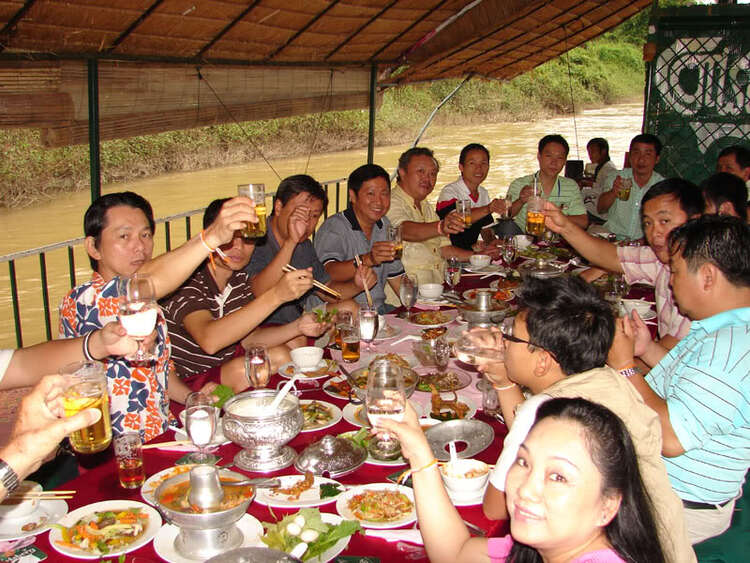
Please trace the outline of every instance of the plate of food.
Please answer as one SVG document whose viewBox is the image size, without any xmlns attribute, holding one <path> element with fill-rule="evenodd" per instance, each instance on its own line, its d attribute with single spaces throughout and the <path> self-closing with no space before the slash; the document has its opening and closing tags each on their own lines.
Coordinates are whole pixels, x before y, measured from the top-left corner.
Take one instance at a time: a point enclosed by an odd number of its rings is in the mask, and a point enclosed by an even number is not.
<svg viewBox="0 0 750 563">
<path fill-rule="evenodd" d="M 342 417 L 341 409 L 335 405 L 324 401 L 314 400 L 300 400 L 300 406 L 303 416 L 303 427 L 301 432 L 310 432 L 324 429 L 334 425 L 340 421 Z"/>
<path fill-rule="evenodd" d="M 142 499 L 150 505 L 156 505 L 154 494 L 156 490 L 163 482 L 173 477 L 189 472 L 196 464 L 185 464 L 171 467 L 158 472 L 148 478 L 141 487 L 140 491 Z"/>
<path fill-rule="evenodd" d="M 372 465 L 388 467 L 393 466 L 402 466 L 407 464 L 407 462 L 402 456 L 392 460 L 382 460 L 374 458 L 369 454 L 368 446 L 372 437 L 370 433 L 370 429 L 363 427 L 356 431 L 345 432 L 337 436 L 339 437 L 348 439 L 367 450 L 368 450 L 368 456 L 365 461 L 365 463 Z"/>
<path fill-rule="evenodd" d="M 503 302 L 512 300 L 515 296 L 512 289 L 495 289 L 492 295 L 492 299 L 497 302 Z M 462 296 L 467 303 L 474 305 L 476 300 L 477 293 L 478 289 L 471 289 L 463 292 Z"/>
<path fill-rule="evenodd" d="M 49 531 L 49 543 L 58 552 L 69 557 L 81 559 L 96 559 L 116 557 L 137 549 L 151 541 L 160 529 L 162 520 L 158 512 L 152 507 L 141 502 L 125 500 L 109 500 L 91 504 L 72 511 L 65 516 Z"/>
<path fill-rule="evenodd" d="M 350 383 L 345 376 L 339 375 L 328 380 L 323 387 L 324 394 L 325 393 L 333 398 L 349 400 L 350 398 L 350 393 L 353 393 Z"/>
<path fill-rule="evenodd" d="M 496 290 L 501 289 L 513 290 L 519 287 L 521 283 L 519 279 L 513 279 L 501 278 L 491 282 L 489 285 L 490 289 Z"/>
<path fill-rule="evenodd" d="M 303 560 L 324 563 L 335 558 L 346 549 L 353 534 L 361 529 L 360 524 L 355 520 L 345 520 L 336 514 L 322 513 L 316 508 L 304 508 L 295 513 L 285 516 L 282 520 L 273 523 L 262 522 L 266 532 L 261 538 L 260 546 L 267 547 L 290 553 L 299 542 L 305 541 L 308 545 Z"/>
<path fill-rule="evenodd" d="M 336 510 L 343 518 L 357 520 L 364 528 L 386 529 L 399 527 L 416 521 L 416 512 L 413 492 L 411 488 L 389 483 L 375 483 L 350 488 L 343 495 L 339 496 L 336 502 Z"/>
<path fill-rule="evenodd" d="M 456 315 L 454 311 L 446 311 L 433 310 L 429 311 L 422 311 L 412 314 L 409 319 L 411 323 L 422 328 L 435 328 L 449 323 L 454 320 Z"/>
<path fill-rule="evenodd" d="M 440 392 L 446 392 L 457 391 L 471 385 L 472 377 L 469 373 L 461 371 L 448 369 L 443 373 L 433 370 L 427 370 L 422 369 L 418 372 L 419 378 L 417 385 L 416 390 L 424 392 L 431 393 L 433 385 Z"/>
<path fill-rule="evenodd" d="M 492 263 L 486 266 L 477 267 L 470 264 L 465 264 L 464 269 L 468 272 L 474 274 L 500 274 L 505 272 L 505 268 L 498 264 L 492 264 Z"/>
<path fill-rule="evenodd" d="M 40 534 L 50 529 L 51 526 L 60 520 L 68 512 L 68 506 L 65 500 L 58 499 L 56 500 L 39 500 L 35 509 L 28 514 L 17 517 L 4 517 L 0 518 L 0 541 L 6 541 L 19 539 Z"/>
<path fill-rule="evenodd" d="M 431 399 L 430 412 L 426 415 L 441 422 L 459 419 L 468 419 L 473 418 L 477 411 L 475 404 L 469 398 L 460 396 L 456 392 L 442 393 L 438 391 L 432 385 L 431 390 Z"/>
<path fill-rule="evenodd" d="M 275 508 L 313 507 L 333 502 L 344 491 L 344 487 L 337 481 L 320 476 L 316 476 L 310 473 L 303 475 L 287 475 L 278 477 L 281 485 L 277 488 L 258 488 L 255 501 L 261 504 Z"/>
<path fill-rule="evenodd" d="M 386 321 L 384 325 L 379 327 L 379 329 L 374 341 L 380 341 L 390 339 L 395 337 L 401 334 L 401 328 L 394 326 L 392 326 Z"/>
<path fill-rule="evenodd" d="M 356 404 L 348 403 L 343 410 L 343 419 L 355 426 L 367 428 L 372 427 L 367 417 L 366 409 L 366 405 L 362 404 Z M 422 416 L 423 407 L 418 403 L 410 402 L 411 406 L 416 412 L 418 416 Z"/>
<path fill-rule="evenodd" d="M 282 366 L 279 370 L 279 375 L 288 379 L 297 374 L 301 375 L 300 379 L 320 379 L 339 374 L 337 361 L 330 359 L 322 359 L 316 368 L 310 371 L 300 371 L 296 369 L 294 363 L 290 362 Z"/>
</svg>

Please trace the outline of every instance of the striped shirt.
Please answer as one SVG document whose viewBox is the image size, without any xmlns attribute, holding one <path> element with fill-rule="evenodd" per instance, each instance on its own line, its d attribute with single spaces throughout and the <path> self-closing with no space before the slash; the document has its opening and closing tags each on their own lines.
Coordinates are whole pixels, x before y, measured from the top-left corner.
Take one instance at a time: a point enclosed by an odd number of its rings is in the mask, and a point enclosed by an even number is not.
<svg viewBox="0 0 750 563">
<path fill-rule="evenodd" d="M 231 344 L 212 355 L 205 352 L 185 328 L 183 322 L 188 314 L 202 310 L 208 310 L 214 319 L 219 319 L 238 310 L 252 300 L 249 280 L 249 276 L 245 271 L 233 272 L 223 292 L 219 289 L 209 271 L 208 262 L 204 262 L 180 288 L 162 303 L 172 344 L 172 359 L 179 377 L 184 378 L 207 371 L 211 368 L 219 366 L 231 359 L 234 355 L 236 343 Z"/>
<path fill-rule="evenodd" d="M 681 314 L 674 299 L 669 283 L 671 274 L 669 266 L 661 262 L 649 246 L 627 246 L 625 247 L 617 247 L 617 255 L 624 272 L 624 276 L 628 284 L 643 283 L 653 286 L 655 290 L 655 297 L 658 325 L 658 333 L 661 338 L 667 335 L 680 339 L 686 335 L 690 328 L 690 320 Z"/>
<path fill-rule="evenodd" d="M 713 504 L 722 503 L 735 497 L 739 493 L 750 463 L 750 308 L 740 308 L 723 312 L 706 319 L 693 321 L 690 331 L 650 372 L 646 379 L 653 390 L 668 404 L 670 424 L 686 453 L 664 460 L 674 490 L 682 499 Z"/>
</svg>

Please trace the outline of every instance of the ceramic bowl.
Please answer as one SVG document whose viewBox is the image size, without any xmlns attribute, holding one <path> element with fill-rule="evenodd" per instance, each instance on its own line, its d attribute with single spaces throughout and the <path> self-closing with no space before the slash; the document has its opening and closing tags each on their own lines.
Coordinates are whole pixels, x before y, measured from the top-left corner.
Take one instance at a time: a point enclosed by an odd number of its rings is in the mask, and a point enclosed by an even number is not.
<svg viewBox="0 0 750 563">
<path fill-rule="evenodd" d="M 22 517 L 32 513 L 37 509 L 39 502 L 39 498 L 31 498 L 26 500 L 18 499 L 5 499 L 0 505 L 0 518 L 9 519 Z M 25 480 L 19 486 L 16 490 L 16 494 L 27 492 L 42 492 L 42 486 L 36 482 Z"/>
<path fill-rule="evenodd" d="M 442 477 L 447 489 L 451 492 L 461 495 L 466 495 L 475 494 L 482 490 L 488 481 L 489 475 L 489 467 L 484 462 L 473 459 L 459 459 L 455 461 L 446 463 L 440 467 Z M 466 476 L 472 473 L 477 473 L 473 476 Z"/>
<path fill-rule="evenodd" d="M 323 349 L 315 346 L 306 346 L 291 350 L 290 355 L 296 369 L 303 371 L 311 371 L 317 368 L 323 356 Z"/>
<path fill-rule="evenodd" d="M 442 295 L 443 291 L 443 285 L 438 283 L 427 283 L 419 285 L 419 292 L 422 297 L 429 299 L 438 299 Z"/>
<path fill-rule="evenodd" d="M 514 238 L 516 245 L 519 250 L 525 249 L 533 243 L 533 237 L 526 235 L 515 235 Z"/>
<path fill-rule="evenodd" d="M 642 317 L 648 314 L 651 309 L 651 303 L 647 301 L 635 299 L 623 299 L 622 302 L 623 306 L 629 315 L 633 310 L 637 311 L 638 315 Z"/>
<path fill-rule="evenodd" d="M 491 260 L 490 256 L 482 254 L 476 254 L 471 256 L 470 256 L 469 260 L 471 265 L 476 268 L 480 268 L 488 266 L 490 264 Z"/>
</svg>

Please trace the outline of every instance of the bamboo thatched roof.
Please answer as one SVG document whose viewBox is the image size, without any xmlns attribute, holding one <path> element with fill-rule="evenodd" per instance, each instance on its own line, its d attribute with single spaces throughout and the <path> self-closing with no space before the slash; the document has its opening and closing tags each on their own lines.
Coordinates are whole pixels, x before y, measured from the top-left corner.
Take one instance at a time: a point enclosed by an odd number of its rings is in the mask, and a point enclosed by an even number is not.
<svg viewBox="0 0 750 563">
<path fill-rule="evenodd" d="M 351 88 L 343 94 L 353 96 L 349 101 L 338 99 L 339 108 L 365 106 L 369 70 L 375 65 L 380 86 L 474 75 L 498 79 L 510 79 L 606 31 L 651 4 L 646 0 L 0 0 L 0 74 L 0 127 L 9 125 L 1 120 L 10 107 L 20 116 L 14 126 L 68 126 L 74 121 L 82 125 L 80 102 L 69 98 L 86 85 L 72 86 L 73 67 L 63 63 L 93 58 L 108 62 L 113 73 L 122 68 L 131 73 L 171 67 L 178 74 L 189 68 L 194 80 L 196 67 L 218 69 L 244 67 L 245 78 L 234 79 L 233 88 L 262 74 L 264 83 L 288 69 L 317 71 L 328 77 L 332 68 L 348 74 L 348 85 L 358 82 L 357 95 Z M 5 99 L 4 95 L 27 96 L 31 92 L 48 96 L 62 93 L 68 97 L 67 108 L 50 98 L 49 124 L 40 125 L 40 116 L 18 123 L 31 108 L 18 111 L 25 99 Z M 319 102 L 291 104 L 278 115 L 323 108 L 326 95 L 341 95 L 330 78 L 312 87 Z M 278 93 L 266 100 L 236 100 L 237 112 L 249 104 L 278 101 Z M 180 101 L 171 110 L 194 111 L 196 100 Z M 68 130 L 55 144 L 80 141 Z M 296 78 L 283 79 L 292 88 L 299 85 Z M 154 110 L 151 99 L 142 98 L 143 104 Z M 109 113 L 105 106 L 101 115 L 106 122 Z M 257 114 L 244 112 L 248 119 Z"/>
</svg>

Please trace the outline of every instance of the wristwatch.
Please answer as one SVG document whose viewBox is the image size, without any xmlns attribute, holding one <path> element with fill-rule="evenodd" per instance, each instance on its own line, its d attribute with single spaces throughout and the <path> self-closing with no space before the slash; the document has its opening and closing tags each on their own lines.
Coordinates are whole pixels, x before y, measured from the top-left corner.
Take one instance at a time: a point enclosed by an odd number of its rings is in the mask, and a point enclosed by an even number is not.
<svg viewBox="0 0 750 563">
<path fill-rule="evenodd" d="M 619 373 L 625 377 L 629 378 L 630 376 L 641 374 L 641 369 L 636 366 L 632 366 L 634 367 L 630 367 L 623 369 L 619 370 Z"/>
<path fill-rule="evenodd" d="M 6 494 L 10 494 L 18 488 L 19 484 L 19 479 L 16 473 L 4 460 L 0 459 L 0 479 L 6 491 Z"/>
</svg>

